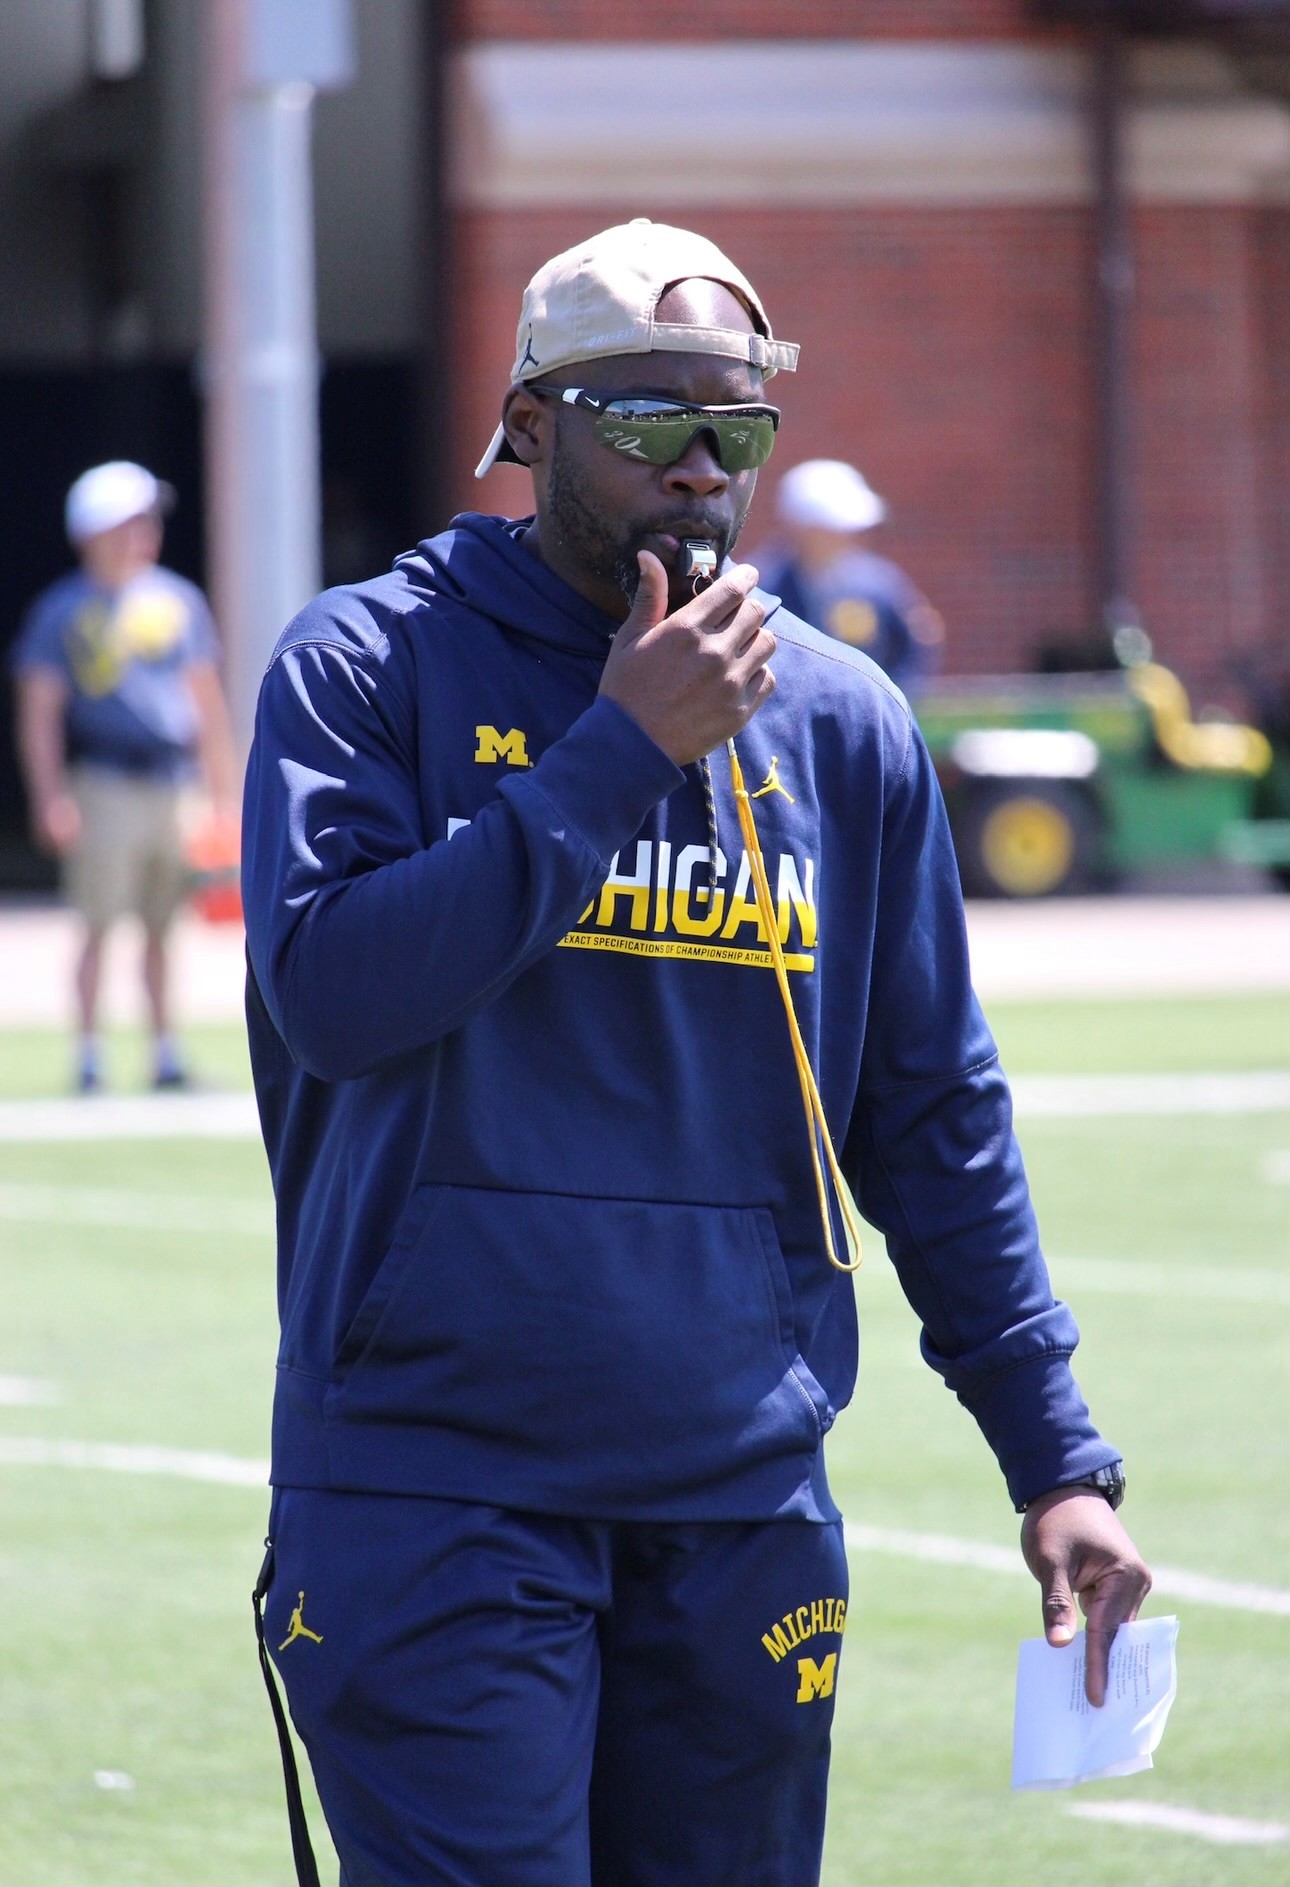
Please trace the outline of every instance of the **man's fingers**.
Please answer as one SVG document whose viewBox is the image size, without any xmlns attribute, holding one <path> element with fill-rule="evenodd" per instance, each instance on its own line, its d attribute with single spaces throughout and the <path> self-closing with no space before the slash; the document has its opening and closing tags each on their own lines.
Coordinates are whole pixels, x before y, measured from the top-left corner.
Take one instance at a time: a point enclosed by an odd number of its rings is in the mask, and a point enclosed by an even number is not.
<svg viewBox="0 0 1290 1887">
<path fill-rule="evenodd" d="M 766 665 L 774 654 L 777 646 L 776 639 L 769 630 L 758 628 L 743 646 L 730 669 L 731 679 L 741 687 L 749 685 Z"/>
<path fill-rule="evenodd" d="M 740 564 L 725 572 L 706 590 L 675 612 L 676 619 L 704 631 L 727 631 L 746 607 L 755 611 L 760 622 L 761 605 L 746 602 L 756 585 L 759 574 L 754 565 Z"/>
<path fill-rule="evenodd" d="M 690 627 L 703 633 L 706 649 L 727 661 L 743 658 L 758 642 L 763 632 L 764 608 L 756 598 L 748 597 L 740 602 L 734 614 L 724 623 L 706 628 L 692 623 Z"/>
<path fill-rule="evenodd" d="M 666 570 L 659 558 L 646 549 L 636 553 L 640 580 L 631 612 L 642 632 L 660 622 L 668 614 L 668 578 Z"/>
<path fill-rule="evenodd" d="M 772 633 L 764 629 L 765 611 L 760 602 L 752 596 L 744 601 L 728 629 L 738 654 L 742 656 L 764 637 Z M 771 636 L 772 647 L 775 639 Z"/>
<path fill-rule="evenodd" d="M 1151 1587 L 1150 1573 L 1142 1563 L 1126 1563 L 1109 1568 L 1092 1584 L 1080 1591 L 1080 1603 L 1086 1614 L 1086 1661 L 1085 1690 L 1090 1703 L 1100 1708 L 1106 1694 L 1110 1651 L 1116 1632 L 1121 1624 L 1137 1617 L 1142 1603 Z"/>
<path fill-rule="evenodd" d="M 1095 1707 L 1102 1707 L 1106 1694 L 1110 1651 L 1117 1627 L 1106 1628 L 1089 1624 L 1085 1627 L 1086 1662 L 1085 1689 L 1088 1700 Z"/>
<path fill-rule="evenodd" d="M 1055 1567 L 1049 1569 L 1043 1581 L 1042 1609 L 1047 1643 L 1056 1646 L 1063 1646 L 1073 1641 L 1077 1628 L 1077 1616 L 1074 1598 L 1064 1571 Z"/>
<path fill-rule="evenodd" d="M 773 672 L 767 667 L 762 667 L 750 687 L 745 724 L 764 704 L 775 690 L 776 680 Z"/>
</svg>

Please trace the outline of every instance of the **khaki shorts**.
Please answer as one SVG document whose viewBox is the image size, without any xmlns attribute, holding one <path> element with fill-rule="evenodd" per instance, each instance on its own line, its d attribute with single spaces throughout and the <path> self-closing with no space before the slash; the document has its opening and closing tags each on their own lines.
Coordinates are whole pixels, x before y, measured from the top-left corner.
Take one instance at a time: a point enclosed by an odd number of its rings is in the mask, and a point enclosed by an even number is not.
<svg viewBox="0 0 1290 1887">
<path fill-rule="evenodd" d="M 92 929 L 100 929 L 128 913 L 138 916 L 150 932 L 164 930 L 188 891 L 189 875 L 184 846 L 185 789 L 172 782 L 119 774 L 106 769 L 82 766 L 71 770 L 70 787 L 81 814 L 82 832 L 76 848 L 65 860 L 65 889 L 69 900 Z"/>
</svg>

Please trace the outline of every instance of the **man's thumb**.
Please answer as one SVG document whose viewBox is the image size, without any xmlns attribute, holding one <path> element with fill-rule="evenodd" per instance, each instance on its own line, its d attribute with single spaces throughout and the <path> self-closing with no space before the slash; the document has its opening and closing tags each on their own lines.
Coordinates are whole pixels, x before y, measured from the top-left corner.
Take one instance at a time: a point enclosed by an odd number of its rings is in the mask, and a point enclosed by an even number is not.
<svg viewBox="0 0 1290 1887">
<path fill-rule="evenodd" d="M 1063 1646 L 1070 1643 L 1076 1635 L 1078 1620 L 1074 1598 L 1064 1573 L 1054 1568 L 1045 1583 L 1042 1606 L 1047 1642 L 1054 1646 Z"/>
<path fill-rule="evenodd" d="M 629 619 L 637 633 L 643 632 L 662 620 L 668 612 L 668 577 L 662 562 L 651 551 L 641 550 L 636 554 L 640 578 Z"/>
</svg>

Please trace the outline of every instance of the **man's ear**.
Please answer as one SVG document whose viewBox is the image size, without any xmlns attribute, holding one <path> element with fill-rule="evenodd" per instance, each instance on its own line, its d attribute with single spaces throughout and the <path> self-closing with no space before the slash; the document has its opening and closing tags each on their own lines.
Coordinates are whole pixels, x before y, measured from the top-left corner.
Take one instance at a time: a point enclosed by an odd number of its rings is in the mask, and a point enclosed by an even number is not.
<svg viewBox="0 0 1290 1887">
<path fill-rule="evenodd" d="M 502 422 L 508 442 L 522 464 L 532 467 L 545 457 L 549 449 L 551 414 L 544 402 L 521 384 L 510 389 L 503 400 Z"/>
</svg>

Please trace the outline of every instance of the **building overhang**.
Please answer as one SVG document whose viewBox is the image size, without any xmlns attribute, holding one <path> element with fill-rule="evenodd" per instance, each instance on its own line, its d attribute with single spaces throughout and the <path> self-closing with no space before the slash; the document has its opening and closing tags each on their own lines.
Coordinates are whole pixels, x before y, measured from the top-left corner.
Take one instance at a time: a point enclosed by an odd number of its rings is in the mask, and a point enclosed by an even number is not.
<svg viewBox="0 0 1290 1887">
<path fill-rule="evenodd" d="M 454 56 L 451 195 L 459 206 L 494 209 L 601 204 L 645 210 L 654 205 L 843 207 L 864 204 L 1082 204 L 1094 194 L 1087 125 L 1088 55 L 1076 42 L 1053 46 L 847 40 L 661 44 L 492 42 L 466 46 Z M 1182 204 L 1290 203 L 1290 105 L 1244 88 L 1233 63 L 1214 47 L 1178 42 L 1135 46 L 1125 136 L 1128 191 L 1137 201 Z"/>
</svg>

